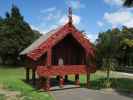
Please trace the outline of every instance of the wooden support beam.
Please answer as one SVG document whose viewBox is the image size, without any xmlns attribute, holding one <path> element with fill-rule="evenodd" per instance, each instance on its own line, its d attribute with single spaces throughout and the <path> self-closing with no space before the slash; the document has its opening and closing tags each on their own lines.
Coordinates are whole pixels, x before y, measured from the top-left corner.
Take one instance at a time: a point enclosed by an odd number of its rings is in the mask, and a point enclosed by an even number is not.
<svg viewBox="0 0 133 100">
<path fill-rule="evenodd" d="M 88 53 L 87 52 L 86 50 L 86 68 L 87 66 L 86 71 L 86 79 L 87 77 L 86 81 L 87 79 L 86 86 L 88 89 L 90 86 L 90 72 L 89 68 L 90 64 L 90 58 Z"/>
<path fill-rule="evenodd" d="M 87 73 L 87 83 L 86 84 L 87 88 L 90 88 L 90 75 L 91 74 Z"/>
<path fill-rule="evenodd" d="M 62 76 L 60 76 L 60 78 L 59 83 L 61 88 L 63 88 L 64 84 L 64 81 Z"/>
<path fill-rule="evenodd" d="M 51 66 L 52 62 L 52 49 L 50 47 L 47 53 L 47 65 L 50 66 Z"/>
<path fill-rule="evenodd" d="M 36 71 L 35 73 L 36 69 L 34 67 L 32 70 L 32 82 L 34 86 L 36 82 Z"/>
<path fill-rule="evenodd" d="M 46 82 L 46 91 L 49 91 L 50 89 L 50 77 L 47 77 Z"/>
<path fill-rule="evenodd" d="M 64 81 L 67 82 L 68 80 L 68 75 L 65 75 Z"/>
<path fill-rule="evenodd" d="M 45 83 L 47 82 L 44 82 L 44 78 L 43 77 L 39 77 L 38 79 L 39 81 L 39 85 L 38 83 L 39 89 L 45 89 Z"/>
<path fill-rule="evenodd" d="M 58 74 L 56 77 L 56 78 L 59 82 L 60 77 Z"/>
<path fill-rule="evenodd" d="M 79 74 L 76 74 L 75 77 L 75 84 L 79 86 L 80 84 L 79 78 Z"/>
<path fill-rule="evenodd" d="M 30 68 L 27 67 L 26 70 L 26 81 L 29 82 L 30 78 Z"/>
</svg>

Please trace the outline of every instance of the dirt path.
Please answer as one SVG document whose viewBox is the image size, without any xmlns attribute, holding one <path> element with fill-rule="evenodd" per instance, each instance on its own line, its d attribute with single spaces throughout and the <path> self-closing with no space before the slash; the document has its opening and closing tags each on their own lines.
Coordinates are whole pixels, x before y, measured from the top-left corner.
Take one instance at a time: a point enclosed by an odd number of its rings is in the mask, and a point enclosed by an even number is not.
<svg viewBox="0 0 133 100">
<path fill-rule="evenodd" d="M 0 85 L 0 94 L 2 97 L 3 98 L 0 97 L 0 100 L 2 99 L 3 100 L 23 100 L 23 97 L 21 96 L 21 92 L 17 91 L 10 91 L 6 89 L 3 85 Z"/>
</svg>

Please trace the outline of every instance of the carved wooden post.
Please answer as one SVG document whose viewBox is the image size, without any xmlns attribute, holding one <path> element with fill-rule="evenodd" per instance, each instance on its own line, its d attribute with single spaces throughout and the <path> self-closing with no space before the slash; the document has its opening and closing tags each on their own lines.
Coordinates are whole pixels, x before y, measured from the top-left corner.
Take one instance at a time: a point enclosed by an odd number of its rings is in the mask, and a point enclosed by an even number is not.
<svg viewBox="0 0 133 100">
<path fill-rule="evenodd" d="M 80 84 L 79 78 L 79 74 L 76 74 L 75 77 L 75 84 L 79 86 Z"/>
<path fill-rule="evenodd" d="M 35 84 L 36 79 L 36 75 L 35 70 L 37 69 L 33 68 L 32 71 L 32 82 L 34 86 Z"/>
<path fill-rule="evenodd" d="M 49 91 L 50 87 L 50 77 L 47 77 L 46 82 L 46 91 Z"/>
<path fill-rule="evenodd" d="M 60 77 L 58 74 L 56 77 L 56 78 L 59 82 Z"/>
<path fill-rule="evenodd" d="M 60 78 L 59 82 L 61 89 L 63 87 L 64 83 L 63 77 L 61 75 Z"/>
<path fill-rule="evenodd" d="M 90 69 L 89 71 L 90 63 L 89 54 L 87 52 L 86 57 L 86 63 L 87 71 L 86 78 L 87 76 L 87 81 L 86 85 L 88 85 L 85 87 L 89 88 L 90 86 Z"/>
<path fill-rule="evenodd" d="M 47 53 L 47 65 L 50 66 L 51 66 L 52 62 L 52 51 L 50 47 Z"/>
<path fill-rule="evenodd" d="M 86 84 L 88 89 L 89 87 L 90 89 L 90 74 L 88 68 L 87 69 L 88 73 L 87 71 L 87 84 Z"/>
<path fill-rule="evenodd" d="M 64 79 L 67 83 L 68 79 L 68 75 L 65 75 L 65 79 Z"/>
<path fill-rule="evenodd" d="M 45 89 L 45 85 L 43 77 L 39 77 L 38 80 L 39 78 L 39 83 L 38 86 L 39 84 L 39 89 Z"/>
<path fill-rule="evenodd" d="M 26 67 L 26 81 L 29 82 L 30 76 L 29 78 L 30 74 L 30 68 Z"/>
</svg>

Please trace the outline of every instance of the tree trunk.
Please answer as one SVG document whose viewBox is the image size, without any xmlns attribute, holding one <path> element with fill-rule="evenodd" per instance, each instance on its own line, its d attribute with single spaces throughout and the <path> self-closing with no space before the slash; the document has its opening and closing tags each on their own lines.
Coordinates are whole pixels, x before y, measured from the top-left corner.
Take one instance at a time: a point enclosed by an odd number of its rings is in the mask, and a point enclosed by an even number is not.
<svg viewBox="0 0 133 100">
<path fill-rule="evenodd" d="M 110 72 L 111 62 L 109 58 L 107 60 L 107 80 L 111 79 L 110 78 Z"/>
</svg>

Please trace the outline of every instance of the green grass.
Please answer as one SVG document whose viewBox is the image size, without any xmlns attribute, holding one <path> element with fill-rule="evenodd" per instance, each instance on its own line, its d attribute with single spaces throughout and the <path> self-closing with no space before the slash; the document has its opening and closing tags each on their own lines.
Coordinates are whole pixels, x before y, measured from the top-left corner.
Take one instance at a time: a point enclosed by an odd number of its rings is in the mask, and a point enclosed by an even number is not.
<svg viewBox="0 0 133 100">
<path fill-rule="evenodd" d="M 24 100 L 53 100 L 52 96 L 50 95 L 46 92 L 39 92 L 39 91 L 34 89 L 31 85 L 27 84 L 22 80 L 25 79 L 25 72 L 24 68 L 11 68 L 11 66 L 9 67 L 0 67 L 0 84 L 3 84 L 8 90 L 15 91 L 20 91 L 22 95 L 23 97 L 24 95 Z M 119 89 L 123 89 L 125 90 L 132 91 L 133 93 L 133 78 L 124 78 L 119 75 L 116 75 L 114 72 L 112 75 L 111 73 L 111 78 L 110 80 L 111 84 L 111 88 Z M 105 88 L 106 73 L 101 71 L 97 71 L 95 74 L 91 74 L 90 82 L 91 87 L 89 88 L 94 89 L 100 89 Z M 85 82 L 86 84 L 86 76 L 84 75 L 80 75 L 80 79 L 81 85 L 85 86 L 84 85 Z M 73 81 L 74 81 L 74 76 L 69 76 L 69 79 Z M 4 96 L 5 95 L 0 95 L 0 100 L 3 100 Z"/>
<path fill-rule="evenodd" d="M 133 92 L 133 77 L 125 76 L 125 77 L 121 75 L 116 73 L 117 72 L 112 72 L 110 75 L 110 81 L 109 79 L 110 84 L 110 88 L 112 88 L 120 90 Z M 91 84 L 92 82 L 91 87 L 93 89 L 99 89 L 106 88 L 106 72 L 104 72 L 98 71 L 98 72 L 92 75 L 91 80 Z"/>
<path fill-rule="evenodd" d="M 24 100 L 53 100 L 52 98 L 48 93 L 44 92 L 40 92 L 36 90 L 29 85 L 24 82 L 23 79 L 25 79 L 25 75 L 24 70 L 23 68 L 11 68 L 7 67 L 5 68 L 1 67 L 3 68 L 0 68 L 0 84 L 2 84 L 10 90 L 13 91 L 21 91 L 22 95 L 23 97 L 24 95 Z M 0 98 L 4 97 L 2 96 L 0 96 Z M 3 99 L 0 99 L 1 100 Z"/>
<path fill-rule="evenodd" d="M 5 95 L 1 94 L 0 95 L 0 100 L 5 100 Z"/>
<path fill-rule="evenodd" d="M 112 72 L 110 75 L 110 82 L 109 80 L 110 84 L 110 88 L 112 88 L 120 90 L 129 92 L 133 92 L 133 77 L 127 77 L 129 76 L 124 77 L 115 73 L 116 72 Z M 90 82 L 90 88 L 93 89 L 97 90 L 106 88 L 106 83 L 107 85 L 106 80 L 106 72 L 102 71 L 97 71 L 96 73 L 92 74 L 91 73 Z M 86 82 L 86 76 L 84 75 L 80 75 L 80 82 L 82 87 L 84 87 Z M 70 78 L 73 82 L 74 80 L 74 76 L 72 76 L 74 75 L 70 76 Z"/>
</svg>

